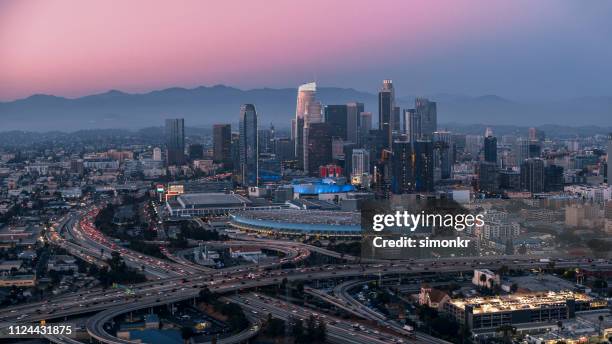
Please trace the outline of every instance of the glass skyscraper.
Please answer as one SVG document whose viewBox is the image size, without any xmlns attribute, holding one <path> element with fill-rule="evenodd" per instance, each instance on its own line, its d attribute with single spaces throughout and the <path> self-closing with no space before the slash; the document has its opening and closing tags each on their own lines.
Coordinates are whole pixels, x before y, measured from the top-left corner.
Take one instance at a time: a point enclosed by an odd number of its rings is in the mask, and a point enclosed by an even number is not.
<svg viewBox="0 0 612 344">
<path fill-rule="evenodd" d="M 176 119 L 166 119 L 165 124 L 166 152 L 166 159 L 167 165 L 181 165 L 185 164 L 185 144 L 184 121 L 181 117 Z"/>
<path fill-rule="evenodd" d="M 257 186 L 258 182 L 258 122 L 256 110 L 254 104 L 242 104 L 240 111 L 239 134 L 239 157 L 241 181 L 246 186 Z"/>
</svg>

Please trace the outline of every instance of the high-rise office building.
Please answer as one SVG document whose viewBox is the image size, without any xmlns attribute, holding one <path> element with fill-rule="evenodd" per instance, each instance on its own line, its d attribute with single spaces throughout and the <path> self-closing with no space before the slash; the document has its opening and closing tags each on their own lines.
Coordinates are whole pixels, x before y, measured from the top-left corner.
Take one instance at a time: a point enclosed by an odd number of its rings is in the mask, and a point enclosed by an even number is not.
<svg viewBox="0 0 612 344">
<path fill-rule="evenodd" d="M 517 162 L 519 166 L 525 159 L 534 158 L 539 158 L 541 155 L 541 146 L 540 142 L 536 140 L 532 140 L 521 138 L 517 139 L 517 147 L 515 148 L 516 152 Z"/>
<path fill-rule="evenodd" d="M 362 147 L 365 143 L 369 134 L 370 134 L 370 130 L 372 130 L 372 113 L 370 112 L 361 112 L 359 115 L 359 130 L 358 145 Z"/>
<path fill-rule="evenodd" d="M 258 120 L 256 110 L 254 104 L 242 104 L 240 110 L 239 134 L 240 174 L 242 183 L 246 186 L 257 186 L 258 182 L 258 129 Z"/>
<path fill-rule="evenodd" d="M 607 181 L 608 185 L 612 185 L 612 133 L 609 133 L 608 137 L 607 150 Z"/>
<path fill-rule="evenodd" d="M 486 136 L 484 139 L 484 161 L 492 163 L 497 164 L 497 138 L 493 136 Z"/>
<path fill-rule="evenodd" d="M 220 162 L 226 164 L 231 163 L 231 143 L 232 137 L 231 128 L 231 124 L 215 124 L 213 127 L 213 160 L 216 162 Z"/>
<path fill-rule="evenodd" d="M 350 179 L 352 184 L 357 185 L 369 186 L 370 172 L 370 155 L 368 150 L 364 149 L 353 149 L 352 151 Z"/>
<path fill-rule="evenodd" d="M 159 147 L 155 147 L 153 150 L 152 159 L 155 161 L 161 161 L 162 159 L 162 153 L 160 148 Z"/>
<path fill-rule="evenodd" d="M 370 167 L 370 158 L 369 151 L 365 149 L 352 149 L 352 168 L 351 175 L 361 175 L 369 173 Z"/>
<path fill-rule="evenodd" d="M 292 122 L 292 139 L 295 144 L 295 153 L 298 164 L 298 168 L 306 168 L 304 164 L 305 160 L 304 153 L 305 153 L 304 130 L 308 125 L 310 123 L 318 123 L 322 121 L 321 114 L 321 105 L 316 99 L 316 89 L 317 87 L 315 82 L 300 85 L 298 89 L 296 109 L 295 118 Z"/>
<path fill-rule="evenodd" d="M 288 138 L 278 138 L 274 139 L 274 153 L 281 162 L 284 161 L 295 160 L 295 154 L 294 150 L 295 148 L 292 141 Z"/>
<path fill-rule="evenodd" d="M 415 191 L 415 178 L 413 148 L 411 141 L 395 141 L 393 144 L 393 151 L 392 168 L 393 172 L 391 180 L 391 188 L 393 193 L 398 194 L 408 193 Z"/>
<path fill-rule="evenodd" d="M 452 168 L 454 163 L 455 157 L 454 158 L 455 151 L 453 138 L 453 134 L 448 131 L 437 131 L 433 133 L 434 149 L 434 168 L 439 168 L 440 174 L 440 179 L 450 179 L 452 176 Z"/>
<path fill-rule="evenodd" d="M 415 180 L 415 191 L 422 192 L 432 192 L 434 189 L 434 179 L 433 156 L 433 146 L 432 141 L 426 140 L 416 140 L 413 145 L 415 166 L 414 164 Z"/>
<path fill-rule="evenodd" d="M 421 138 L 431 140 L 434 132 L 437 131 L 437 107 L 436 102 L 429 101 L 427 98 L 416 98 L 415 103 L 415 109 L 420 118 L 421 124 Z"/>
<path fill-rule="evenodd" d="M 544 161 L 539 158 L 530 158 L 523 161 L 521 165 L 520 171 L 521 183 L 521 188 L 532 193 L 540 193 L 544 191 Z"/>
<path fill-rule="evenodd" d="M 325 122 L 329 124 L 331 128 L 332 132 L 332 136 L 340 138 L 343 140 L 347 140 L 347 126 L 348 122 L 347 118 L 348 112 L 348 105 L 328 105 L 324 107 L 325 118 Z"/>
<path fill-rule="evenodd" d="M 496 163 L 487 161 L 482 161 L 478 163 L 478 188 L 480 192 L 494 193 L 498 191 L 499 187 L 498 175 L 498 171 Z"/>
<path fill-rule="evenodd" d="M 395 93 L 392 80 L 384 80 L 381 90 L 378 94 L 379 118 L 379 129 L 385 137 L 385 149 L 391 150 L 392 142 L 392 131 L 394 127 L 394 123 L 393 114 L 395 106 Z"/>
<path fill-rule="evenodd" d="M 272 143 L 273 135 L 273 130 L 269 129 L 259 129 L 258 132 L 258 140 L 259 154 L 266 153 L 272 153 L 273 147 L 272 148 L 273 141 Z"/>
<path fill-rule="evenodd" d="M 396 106 L 393 109 L 393 129 L 392 127 L 393 132 L 398 133 L 399 133 L 401 128 L 400 111 L 400 107 Z"/>
<path fill-rule="evenodd" d="M 361 121 L 360 115 L 364 110 L 364 104 L 357 102 L 351 102 L 347 104 L 347 116 L 346 141 L 355 143 L 359 143 L 359 139 L 360 119 Z"/>
<path fill-rule="evenodd" d="M 308 146 L 307 147 L 307 173 L 312 176 L 317 176 L 319 171 L 319 167 L 332 163 L 332 127 L 327 123 L 313 123 L 306 129 Z"/>
<path fill-rule="evenodd" d="M 165 124 L 166 152 L 166 159 L 167 165 L 181 165 L 185 164 L 185 142 L 184 119 L 181 118 L 177 119 L 166 119 Z"/>
<path fill-rule="evenodd" d="M 562 166 L 554 165 L 549 165 L 544 168 L 544 191 L 549 192 L 554 192 L 563 191 L 565 182 L 564 181 L 564 169 Z"/>
<path fill-rule="evenodd" d="M 421 139 L 421 124 L 420 117 L 417 113 L 415 109 L 404 109 L 404 125 L 403 132 L 407 135 L 408 141 L 412 142 Z"/>
</svg>

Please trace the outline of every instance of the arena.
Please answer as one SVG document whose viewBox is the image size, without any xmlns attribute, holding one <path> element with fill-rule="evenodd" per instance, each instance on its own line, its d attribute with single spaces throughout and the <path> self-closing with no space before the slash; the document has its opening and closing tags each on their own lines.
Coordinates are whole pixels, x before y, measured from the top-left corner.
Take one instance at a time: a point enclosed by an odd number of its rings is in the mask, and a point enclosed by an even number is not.
<svg viewBox="0 0 612 344">
<path fill-rule="evenodd" d="M 315 210 L 300 210 L 284 209 L 282 210 L 268 210 L 246 211 L 238 212 L 230 214 L 230 223 L 232 227 L 251 232 L 256 232 L 268 235 L 305 236 L 336 237 L 361 237 L 360 217 L 360 213 L 350 212 L 329 211 Z"/>
</svg>

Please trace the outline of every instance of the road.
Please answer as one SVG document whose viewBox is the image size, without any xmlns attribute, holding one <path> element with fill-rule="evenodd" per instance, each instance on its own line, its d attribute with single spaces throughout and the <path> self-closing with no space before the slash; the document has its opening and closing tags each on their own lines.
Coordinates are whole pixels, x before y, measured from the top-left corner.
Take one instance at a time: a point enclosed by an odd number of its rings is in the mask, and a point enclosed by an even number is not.
<svg viewBox="0 0 612 344">
<path fill-rule="evenodd" d="M 144 263 L 148 274 L 159 279 L 137 284 L 133 287 L 134 295 L 129 296 L 115 289 L 105 290 L 98 288 L 72 294 L 50 298 L 44 302 L 38 302 L 5 308 L 0 316 L 0 323 L 22 323 L 59 318 L 67 316 L 105 311 L 92 318 L 98 320 L 87 327 L 89 332 L 112 343 L 116 339 L 104 332 L 103 326 L 99 325 L 104 314 L 122 314 L 129 310 L 145 309 L 152 306 L 190 299 L 196 296 L 201 288 L 208 287 L 214 292 L 225 293 L 233 291 L 245 291 L 256 287 L 279 284 L 285 279 L 289 281 L 307 281 L 354 278 L 369 279 L 395 275 L 417 275 L 429 272 L 470 272 L 475 268 L 496 269 L 504 265 L 511 269 L 523 269 L 544 268 L 549 264 L 528 256 L 449 258 L 361 264 L 332 264 L 324 266 L 285 269 L 279 268 L 281 264 L 291 262 L 296 263 L 308 256 L 311 251 L 327 254 L 328 250 L 294 242 L 263 239 L 250 240 L 259 245 L 273 249 L 283 248 L 288 254 L 277 261 L 261 266 L 256 265 L 242 266 L 212 271 L 204 270 L 196 271 L 176 262 L 171 263 L 118 247 L 96 229 L 92 222 L 97 210 L 92 210 L 66 218 L 57 231 L 49 239 L 61 245 L 71 242 L 81 248 L 79 252 L 99 261 L 110 256 L 110 252 L 117 249 L 131 266 L 138 267 Z M 585 258 L 565 261 L 557 261 L 556 266 L 569 268 L 590 266 L 591 262 Z M 344 327 L 330 334 L 330 339 L 342 340 L 339 336 L 349 334 L 348 342 L 360 342 L 362 334 L 350 334 Z M 347 299 L 348 303 L 362 316 L 373 320 L 386 321 Z M 244 241 L 235 243 L 223 243 L 229 245 L 245 245 Z M 342 294 L 333 296 L 342 300 Z M 61 241 L 55 235 L 63 235 Z"/>
</svg>

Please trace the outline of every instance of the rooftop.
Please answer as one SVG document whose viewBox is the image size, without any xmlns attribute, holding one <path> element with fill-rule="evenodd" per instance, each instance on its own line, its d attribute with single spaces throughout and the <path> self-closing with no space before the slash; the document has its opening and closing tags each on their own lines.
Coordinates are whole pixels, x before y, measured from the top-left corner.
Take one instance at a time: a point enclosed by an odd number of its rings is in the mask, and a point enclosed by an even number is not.
<svg viewBox="0 0 612 344">
<path fill-rule="evenodd" d="M 180 205 L 185 208 L 210 207 L 237 206 L 248 205 L 252 202 L 244 197 L 237 194 L 215 193 L 193 193 L 191 194 L 184 194 L 177 197 L 177 200 Z"/>
<path fill-rule="evenodd" d="M 464 309 L 468 306 L 472 306 L 474 314 L 503 312 L 514 311 L 526 309 L 536 309 L 544 306 L 558 304 L 565 304 L 567 300 L 574 300 L 588 302 L 597 301 L 585 294 L 568 291 L 554 292 L 551 291 L 547 293 L 540 292 L 540 293 L 515 294 L 511 295 L 486 297 L 479 297 L 460 299 L 455 299 L 450 301 L 456 308 Z"/>
</svg>

